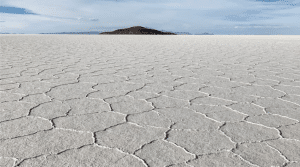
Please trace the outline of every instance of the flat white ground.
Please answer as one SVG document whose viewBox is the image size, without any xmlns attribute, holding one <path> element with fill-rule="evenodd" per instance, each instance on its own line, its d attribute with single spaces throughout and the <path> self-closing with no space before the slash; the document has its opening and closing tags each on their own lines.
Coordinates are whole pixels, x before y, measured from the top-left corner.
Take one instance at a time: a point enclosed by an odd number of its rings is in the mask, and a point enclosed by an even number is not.
<svg viewBox="0 0 300 167">
<path fill-rule="evenodd" d="M 199 167 L 280 167 L 300 167 L 300 36 L 178 36 L 92 35 L 1 35 L 0 63 L 0 166 L 7 167 L 15 166 L 38 167 L 63 166 L 126 167 L 161 167 L 165 166 L 180 167 L 194 166 Z"/>
</svg>

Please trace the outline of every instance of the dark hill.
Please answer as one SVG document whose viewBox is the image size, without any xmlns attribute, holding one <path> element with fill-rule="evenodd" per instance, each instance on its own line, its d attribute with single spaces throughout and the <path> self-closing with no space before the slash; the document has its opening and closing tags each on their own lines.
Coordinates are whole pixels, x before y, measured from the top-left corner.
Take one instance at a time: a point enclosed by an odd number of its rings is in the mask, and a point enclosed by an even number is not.
<svg viewBox="0 0 300 167">
<path fill-rule="evenodd" d="M 132 27 L 123 29 L 118 29 L 114 31 L 110 32 L 103 32 L 99 34 L 123 34 L 140 35 L 177 35 L 174 33 L 168 32 L 164 32 L 153 29 L 149 29 L 141 26 L 136 26 Z"/>
</svg>

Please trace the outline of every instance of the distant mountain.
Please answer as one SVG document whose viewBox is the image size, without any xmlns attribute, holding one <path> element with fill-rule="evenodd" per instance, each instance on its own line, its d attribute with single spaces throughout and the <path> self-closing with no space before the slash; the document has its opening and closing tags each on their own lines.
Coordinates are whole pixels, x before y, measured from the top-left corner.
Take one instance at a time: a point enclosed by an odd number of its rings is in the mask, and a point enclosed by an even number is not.
<svg viewBox="0 0 300 167">
<path fill-rule="evenodd" d="M 191 33 L 187 32 L 173 32 L 176 33 L 178 35 L 193 35 Z"/>
<path fill-rule="evenodd" d="M 114 31 L 110 32 L 103 32 L 99 34 L 122 34 L 139 35 L 177 35 L 177 34 L 170 32 L 164 32 L 153 29 L 146 28 L 141 26 L 135 26 L 133 27 L 121 29 L 118 29 Z"/>
<path fill-rule="evenodd" d="M 205 33 L 195 34 L 196 35 L 214 35 L 212 32 L 211 34 L 206 32 Z"/>
</svg>

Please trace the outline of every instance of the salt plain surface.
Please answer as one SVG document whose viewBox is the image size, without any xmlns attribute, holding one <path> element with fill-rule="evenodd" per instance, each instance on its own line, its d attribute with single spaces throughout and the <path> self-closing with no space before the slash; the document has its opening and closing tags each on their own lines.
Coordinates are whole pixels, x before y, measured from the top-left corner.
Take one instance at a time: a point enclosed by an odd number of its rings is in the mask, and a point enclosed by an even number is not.
<svg viewBox="0 0 300 167">
<path fill-rule="evenodd" d="M 17 166 L 24 167 L 77 166 L 152 167 L 245 167 L 300 167 L 300 36 L 142 36 L 128 35 L 124 36 L 110 35 L 106 36 L 44 35 L 1 35 L 0 61 L 0 166 L 8 167 Z"/>
</svg>

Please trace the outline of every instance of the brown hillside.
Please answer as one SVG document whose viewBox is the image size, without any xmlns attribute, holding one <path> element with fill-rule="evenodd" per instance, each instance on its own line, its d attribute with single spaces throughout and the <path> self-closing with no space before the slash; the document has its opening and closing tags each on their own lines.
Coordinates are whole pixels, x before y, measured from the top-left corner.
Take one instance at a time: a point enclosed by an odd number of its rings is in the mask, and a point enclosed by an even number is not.
<svg viewBox="0 0 300 167">
<path fill-rule="evenodd" d="M 114 31 L 110 32 L 104 32 L 99 34 L 123 34 L 140 35 L 177 35 L 174 33 L 168 32 L 164 32 L 153 29 L 149 29 L 141 26 L 136 26 L 132 27 L 123 29 L 118 29 Z"/>
</svg>

